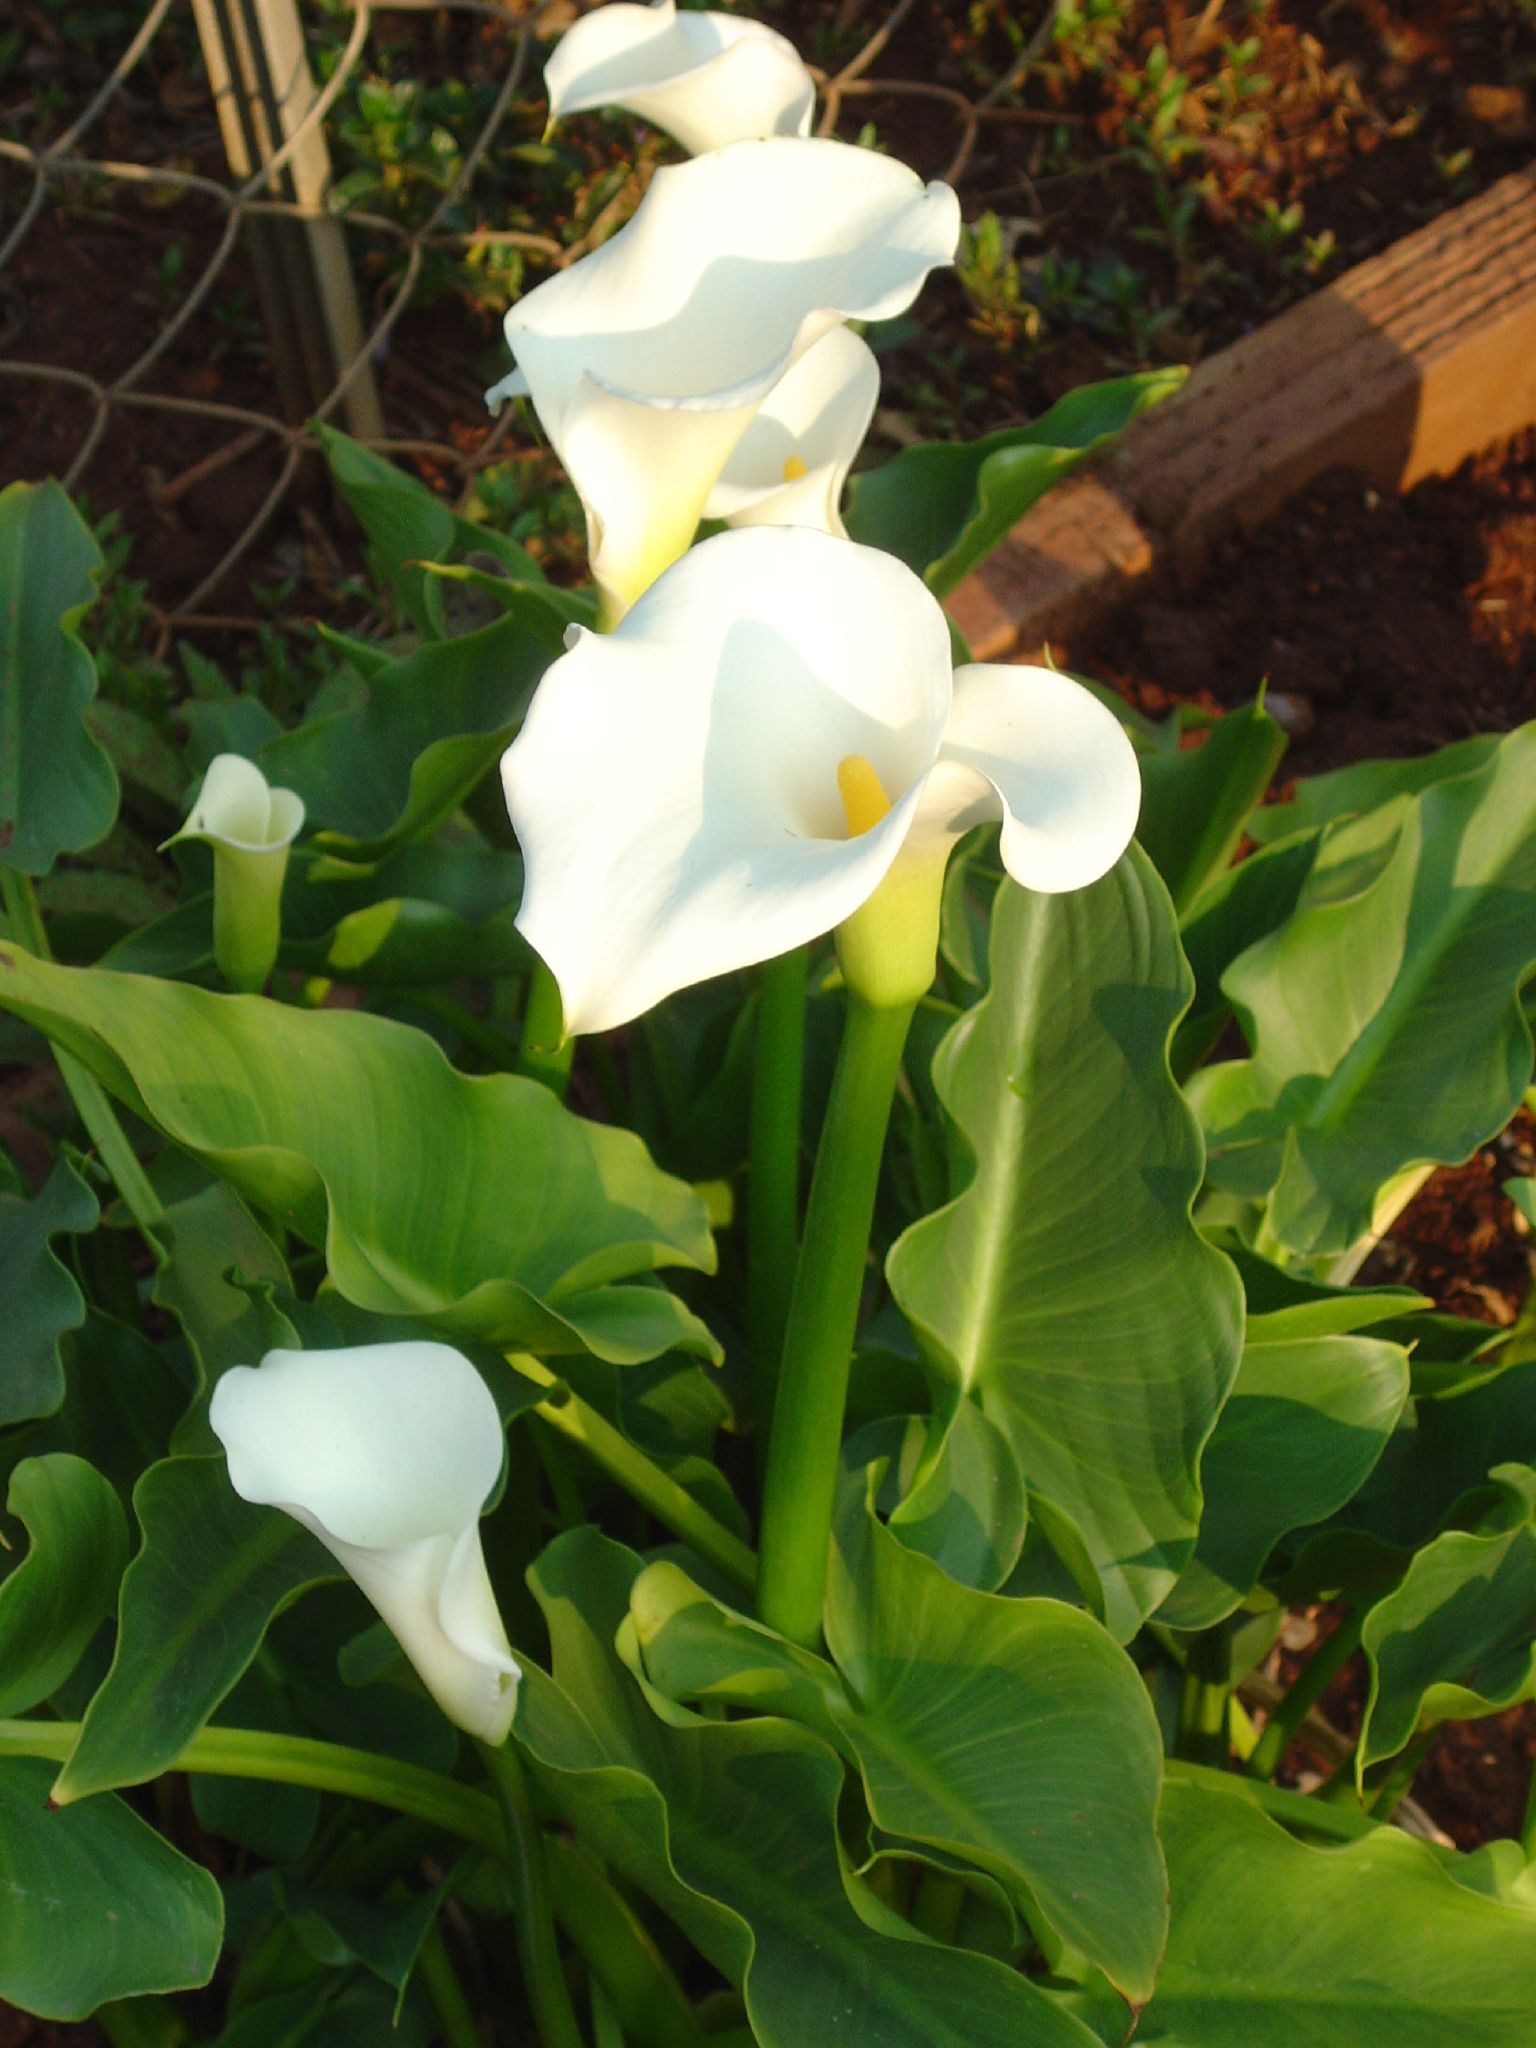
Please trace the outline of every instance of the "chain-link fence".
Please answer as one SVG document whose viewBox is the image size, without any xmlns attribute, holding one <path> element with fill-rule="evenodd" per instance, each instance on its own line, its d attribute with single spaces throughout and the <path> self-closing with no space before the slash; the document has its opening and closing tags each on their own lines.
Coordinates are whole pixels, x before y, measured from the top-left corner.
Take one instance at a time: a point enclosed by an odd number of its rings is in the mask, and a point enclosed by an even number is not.
<svg viewBox="0 0 1536 2048">
<path fill-rule="evenodd" d="M 352 0 L 345 18 L 326 17 L 332 36 L 317 86 L 299 41 L 303 89 L 296 119 L 290 78 L 274 80 L 260 55 L 265 0 L 154 0 L 109 72 L 49 140 L 0 136 L 0 168 L 10 189 L 0 250 L 0 303 L 55 290 L 66 251 L 52 248 L 59 208 L 81 190 L 133 191 L 149 211 L 196 197 L 217 219 L 193 266 L 179 274 L 153 331 L 121 368 L 78 367 L 27 347 L 27 318 L 12 321 L 21 343 L 0 360 L 0 376 L 32 406 L 70 394 L 81 422 L 49 466 L 108 510 L 112 492 L 95 489 L 96 467 L 128 416 L 153 415 L 197 442 L 195 460 L 156 467 L 147 488 L 161 513 L 211 492 L 243 513 L 211 561 L 205 548 L 185 588 L 158 607 L 161 634 L 228 616 L 210 610 L 293 497 L 319 422 L 341 425 L 377 449 L 413 458 L 462 503 L 517 429 L 515 412 L 458 434 L 402 432 L 375 387 L 375 368 L 390 358 L 394 332 L 416 302 L 434 252 L 464 263 L 513 250 L 533 265 L 568 265 L 610 230 L 635 195 L 622 192 L 574 237 L 461 220 L 486 163 L 504 143 L 514 107 L 529 113 L 539 100 L 543 42 L 574 18 L 569 0 L 524 7 L 487 0 Z M 453 136 L 453 173 L 411 218 L 348 202 L 325 157 L 326 132 L 373 61 L 381 24 L 406 15 L 475 22 L 480 65 L 495 76 L 494 90 L 476 105 L 474 130 Z M 1048 10 L 1011 69 L 978 98 L 937 82 L 869 76 L 916 2 L 898 0 L 841 68 L 822 78 L 820 133 L 855 132 L 873 93 L 933 102 L 955 126 L 946 174 L 955 179 L 971 161 L 982 124 L 1041 118 L 1002 104 L 1050 30 Z M 164 36 L 194 54 L 177 103 L 199 128 L 205 160 L 217 100 L 229 175 L 211 175 L 173 146 L 163 162 L 125 160 L 111 153 L 111 127 Z M 234 274 L 254 277 L 267 339 L 264 369 L 241 401 L 197 394 L 194 378 L 165 378 L 167 366 L 199 351 L 201 325 L 217 314 Z M 77 324 L 112 323 L 136 290 L 130 251 L 103 295 L 81 309 Z M 363 311 L 352 285 L 364 240 L 389 283 Z M 202 40 L 194 46 L 188 20 L 195 11 Z M 248 474 L 244 494 L 229 487 L 240 470 Z"/>
</svg>

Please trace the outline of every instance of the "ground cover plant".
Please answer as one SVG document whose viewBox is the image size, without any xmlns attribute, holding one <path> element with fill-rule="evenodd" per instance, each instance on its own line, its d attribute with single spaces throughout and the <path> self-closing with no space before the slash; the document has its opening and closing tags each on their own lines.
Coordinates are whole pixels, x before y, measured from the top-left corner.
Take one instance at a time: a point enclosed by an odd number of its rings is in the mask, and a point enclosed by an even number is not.
<svg viewBox="0 0 1536 2048">
<path fill-rule="evenodd" d="M 1536 1697 L 1536 1325 L 1492 1330 L 1360 1273 L 1433 1165 L 1468 1158 L 1530 1099 L 1536 928 L 1536 725 L 1299 780 L 1269 803 L 1286 736 L 1261 703 L 1154 718 L 1061 671 L 971 663 L 937 603 L 1045 489 L 1178 385 L 1167 368 L 1082 385 L 1026 426 L 912 447 L 851 477 L 878 383 L 864 325 L 902 318 L 960 245 L 955 195 L 883 153 L 804 135 L 813 96 L 794 50 L 751 22 L 611 6 L 562 45 L 551 98 L 611 100 L 684 138 L 624 229 L 512 304 L 492 402 L 530 407 L 580 503 L 590 581 L 554 583 L 527 549 L 334 430 L 324 446 L 398 630 L 369 640 L 323 625 L 285 705 L 198 660 L 173 743 L 153 703 L 98 699 L 96 650 L 121 640 L 91 528 L 53 484 L 0 495 L 0 1052 L 65 1089 L 47 1145 L 0 1161 L 6 1569 L 0 1580 L 0 1997 L 134 2044 L 512 2040 L 559 2048 L 937 2044 L 1525 2044 L 1536 2018 L 1536 1826 L 1468 1855 L 1390 1825 L 1433 1730 Z M 1358 1740 L 1310 1796 L 1276 1784 L 1313 1704 L 1351 1652 L 1370 1679 Z M 1258 1720 L 1237 1697 L 1296 1606 L 1329 1600 L 1340 1619 Z"/>
</svg>

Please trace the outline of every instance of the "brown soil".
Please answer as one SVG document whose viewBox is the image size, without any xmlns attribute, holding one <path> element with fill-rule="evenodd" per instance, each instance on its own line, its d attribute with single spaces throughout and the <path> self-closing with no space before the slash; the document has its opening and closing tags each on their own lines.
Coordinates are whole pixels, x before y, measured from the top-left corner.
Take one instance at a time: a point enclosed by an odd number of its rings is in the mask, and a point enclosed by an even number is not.
<svg viewBox="0 0 1536 2048">
<path fill-rule="evenodd" d="M 1068 649 L 1072 665 L 1114 683 L 1143 708 L 1158 714 L 1180 699 L 1219 708 L 1251 699 L 1266 681 L 1274 694 L 1273 709 L 1294 734 L 1285 772 L 1303 775 L 1371 757 L 1412 755 L 1480 731 L 1503 731 L 1536 716 L 1536 431 L 1474 460 L 1449 479 L 1429 479 L 1401 499 L 1382 498 L 1347 474 L 1333 474 L 1298 496 L 1260 533 L 1223 542 L 1198 587 L 1147 596 Z"/>
</svg>

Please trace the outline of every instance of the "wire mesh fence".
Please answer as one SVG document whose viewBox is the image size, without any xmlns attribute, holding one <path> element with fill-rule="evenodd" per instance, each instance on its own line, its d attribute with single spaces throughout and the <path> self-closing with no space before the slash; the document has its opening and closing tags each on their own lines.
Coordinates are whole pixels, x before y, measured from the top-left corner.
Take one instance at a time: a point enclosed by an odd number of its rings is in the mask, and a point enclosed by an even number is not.
<svg viewBox="0 0 1536 2048">
<path fill-rule="evenodd" d="M 225 482 L 224 498 L 243 501 L 239 523 L 159 612 L 160 635 L 224 615 L 210 610 L 292 497 L 318 425 L 339 424 L 379 451 L 414 458 L 462 505 L 519 428 L 513 410 L 468 432 L 402 432 L 379 401 L 373 378 L 401 322 L 417 304 L 434 254 L 465 264 L 512 252 L 533 266 L 569 265 L 617 225 L 636 195 L 631 185 L 565 237 L 483 218 L 461 225 L 489 159 L 509 149 L 511 115 L 535 112 L 544 42 L 574 18 L 569 0 L 522 6 L 475 0 L 350 0 L 341 19 L 328 12 L 322 83 L 307 86 L 299 117 L 280 120 L 265 76 L 265 133 L 244 113 L 243 138 L 224 123 L 229 174 L 212 175 L 173 145 L 160 161 L 133 160 L 111 152 L 112 121 L 163 38 L 193 51 L 188 25 L 194 10 L 213 10 L 231 49 L 255 41 L 254 0 L 155 0 L 89 96 L 49 138 L 0 134 L 0 173 L 11 190 L 0 223 L 0 295 L 27 296 L 14 282 L 30 251 L 34 276 L 57 274 L 49 254 L 60 208 L 83 187 L 134 193 L 150 208 L 194 198 L 215 215 L 214 229 L 150 333 L 119 368 L 79 367 L 21 346 L 0 359 L 0 378 L 30 404 L 69 394 L 80 423 L 55 462 L 65 488 L 91 487 L 93 471 L 130 414 L 198 431 L 196 458 L 153 474 L 156 507 L 168 510 Z M 345 182 L 294 176 L 318 138 L 321 144 L 374 59 L 382 25 L 409 16 L 475 23 L 479 60 L 494 88 L 475 102 L 473 123 L 452 136 L 452 167 L 429 204 L 388 212 L 349 200 Z M 955 124 L 947 175 L 963 174 L 985 121 L 1021 118 L 1003 103 L 1051 26 L 1049 8 L 1013 68 L 977 99 L 941 83 L 868 76 L 915 3 L 898 0 L 837 71 L 822 75 L 821 134 L 856 123 L 872 92 L 934 101 Z M 253 267 L 267 327 L 264 372 L 237 402 L 167 385 L 166 367 L 192 350 L 235 273 Z M 294 234 L 322 230 L 336 238 L 328 274 L 334 286 L 338 249 L 345 292 L 366 244 L 389 282 L 349 324 L 281 346 L 282 300 L 304 259 Z M 208 133 L 220 59 L 203 14 L 202 65 L 185 80 L 178 104 Z M 110 292 L 81 312 L 84 323 L 110 323 L 135 286 L 128 260 Z M 230 474 L 256 467 L 260 492 L 229 493 Z M 295 382 L 293 347 L 307 357 Z"/>
</svg>

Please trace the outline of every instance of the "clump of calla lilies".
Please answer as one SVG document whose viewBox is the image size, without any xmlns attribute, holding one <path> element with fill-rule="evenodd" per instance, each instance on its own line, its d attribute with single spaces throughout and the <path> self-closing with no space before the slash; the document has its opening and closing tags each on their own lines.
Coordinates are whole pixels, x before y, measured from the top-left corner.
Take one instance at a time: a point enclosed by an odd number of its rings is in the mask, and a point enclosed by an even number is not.
<svg viewBox="0 0 1536 2048">
<path fill-rule="evenodd" d="M 830 932 L 848 993 L 849 1023 L 791 1301 L 765 1485 L 760 1606 L 764 1619 L 805 1643 L 818 1632 L 843 1398 L 880 1153 L 908 1020 L 933 978 L 946 857 L 971 826 L 999 821 L 1003 866 L 1025 889 L 1075 891 L 1106 874 L 1132 838 L 1141 792 L 1134 751 L 1114 715 L 1072 679 L 1038 666 L 954 665 L 946 616 L 921 579 L 894 557 L 847 539 L 839 503 L 879 396 L 877 358 L 852 325 L 900 315 L 959 243 L 957 195 L 877 152 L 809 135 L 815 84 L 786 39 L 751 20 L 618 0 L 579 19 L 546 67 L 551 119 L 612 105 L 661 126 L 693 155 L 656 173 L 630 222 L 608 242 L 524 295 L 504 322 L 514 366 L 487 401 L 527 400 L 582 499 L 602 630 L 572 627 L 501 767 L 527 880 L 517 926 L 534 950 L 556 1038 L 614 1030 L 701 980 L 785 958 Z M 504 1741 L 514 1715 L 517 1672 L 486 1576 L 475 1525 L 502 1464 L 496 1405 L 468 1360 L 442 1344 L 406 1343 L 318 1354 L 277 1351 L 220 1381 L 211 1416 L 241 1496 L 283 1508 L 315 1533 L 366 1592 L 447 1717 L 488 1744 Z M 233 987 L 260 987 L 275 958 L 282 871 L 304 807 L 248 762 L 216 759 L 183 831 L 216 851 L 216 957 Z M 859 1120 L 839 1116 L 839 1094 L 864 1104 Z"/>
</svg>

